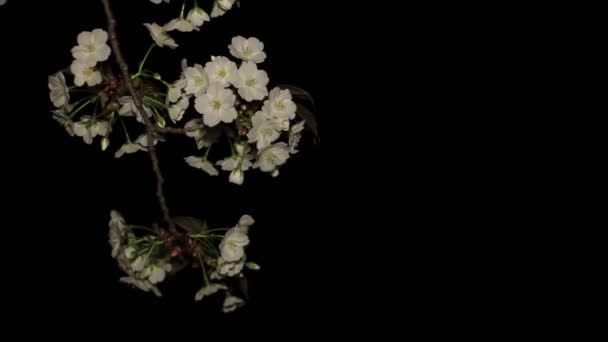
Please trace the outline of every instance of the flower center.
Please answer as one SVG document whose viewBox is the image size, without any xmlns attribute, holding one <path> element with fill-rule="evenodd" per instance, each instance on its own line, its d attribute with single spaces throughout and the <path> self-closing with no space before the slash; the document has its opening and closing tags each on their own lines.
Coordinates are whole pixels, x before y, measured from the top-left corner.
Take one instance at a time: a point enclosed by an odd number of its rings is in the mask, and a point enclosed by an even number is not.
<svg viewBox="0 0 608 342">
<path fill-rule="evenodd" d="M 254 52 L 248 47 L 246 47 L 243 51 L 243 55 L 246 57 L 252 56 L 250 55 Z"/>
<path fill-rule="evenodd" d="M 93 52 L 96 50 L 96 46 L 95 43 L 89 43 L 86 47 L 87 51 L 92 53 Z"/>
<path fill-rule="evenodd" d="M 221 108 L 222 104 L 219 100 L 214 100 L 213 103 L 213 107 L 215 110 L 219 110 Z"/>
<path fill-rule="evenodd" d="M 262 130 L 262 134 L 265 136 L 269 136 L 272 135 L 273 131 L 273 129 L 268 127 Z"/>
<path fill-rule="evenodd" d="M 255 78 L 251 78 L 253 79 L 248 79 L 246 82 L 246 86 L 251 87 L 253 87 L 254 86 L 256 82 Z"/>
<path fill-rule="evenodd" d="M 221 78 L 225 78 L 227 76 L 227 72 L 226 69 L 222 69 L 218 72 L 218 76 Z"/>
<path fill-rule="evenodd" d="M 200 77 L 196 77 L 198 78 L 195 78 L 195 82 L 196 86 L 202 86 L 205 82 L 204 78 Z"/>
<path fill-rule="evenodd" d="M 85 76 L 89 77 L 93 74 L 94 70 L 90 67 L 85 67 L 82 72 Z"/>
<path fill-rule="evenodd" d="M 282 102 L 277 102 L 275 105 L 276 109 L 280 110 L 284 110 L 285 108 L 285 106 L 283 102 L 281 101 Z"/>
</svg>

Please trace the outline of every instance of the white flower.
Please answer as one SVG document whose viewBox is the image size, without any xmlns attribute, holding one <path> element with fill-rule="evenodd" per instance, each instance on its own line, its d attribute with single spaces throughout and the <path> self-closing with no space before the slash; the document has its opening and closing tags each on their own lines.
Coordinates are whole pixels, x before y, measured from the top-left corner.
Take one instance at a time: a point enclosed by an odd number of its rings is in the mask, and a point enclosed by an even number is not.
<svg viewBox="0 0 608 342">
<path fill-rule="evenodd" d="M 134 116 L 136 114 L 136 120 L 143 124 L 144 122 L 142 117 L 133 100 L 131 96 L 124 96 L 119 99 L 119 103 L 122 105 L 119 111 L 119 115 L 127 117 Z M 149 118 L 153 115 L 153 114 L 151 109 L 147 106 L 143 105 L 144 110 Z"/>
<path fill-rule="evenodd" d="M 243 229 L 247 229 L 255 223 L 255 220 L 249 215 L 242 215 L 242 216 L 239 220 L 239 221 L 237 225 L 239 227 L 243 230 Z"/>
<path fill-rule="evenodd" d="M 89 87 L 102 83 L 102 78 L 100 72 L 93 67 L 89 66 L 78 60 L 74 60 L 70 67 L 71 72 L 75 75 L 74 84 L 77 86 L 83 86 L 85 81 Z"/>
<path fill-rule="evenodd" d="M 288 144 L 290 154 L 294 154 L 298 152 L 297 147 L 301 138 L 301 132 L 303 131 L 304 127 L 305 121 L 302 121 L 297 124 L 293 126 L 292 127 L 289 133 Z"/>
<path fill-rule="evenodd" d="M 254 168 L 259 168 L 265 172 L 271 172 L 275 171 L 276 167 L 284 164 L 289 157 L 289 152 L 287 144 L 282 142 L 267 147 L 260 151 L 259 152 L 257 161 L 253 165 Z"/>
<path fill-rule="evenodd" d="M 268 100 L 264 102 L 263 110 L 267 113 L 274 117 L 278 119 L 286 120 L 287 119 L 291 120 L 295 118 L 296 110 L 297 109 L 296 105 L 292 100 L 292 96 L 289 90 L 282 90 L 276 87 L 270 91 Z"/>
<path fill-rule="evenodd" d="M 148 147 L 148 138 L 147 133 L 143 133 L 136 139 L 135 143 L 139 144 L 144 147 Z M 164 137 L 161 136 L 155 133 L 153 133 L 152 137 L 154 146 L 155 145 L 157 145 L 158 141 L 165 141 Z"/>
<path fill-rule="evenodd" d="M 235 144 L 236 154 L 230 157 L 216 163 L 221 166 L 222 170 L 227 171 L 232 171 L 238 169 L 244 171 L 248 170 L 252 165 L 251 161 L 254 157 L 250 154 L 251 148 L 247 145 Z"/>
<path fill-rule="evenodd" d="M 260 150 L 270 145 L 274 141 L 279 138 L 280 134 L 279 132 L 283 127 L 281 121 L 277 119 L 270 118 L 268 114 L 262 111 L 258 111 L 252 118 L 252 128 L 247 135 L 250 143 L 257 142 L 257 148 Z"/>
<path fill-rule="evenodd" d="M 186 136 L 194 138 L 198 138 L 202 137 L 203 133 L 202 129 L 204 126 L 202 119 L 193 119 L 189 121 L 184 125 L 184 129 L 186 130 Z"/>
<path fill-rule="evenodd" d="M 149 0 L 153 3 L 155 4 L 159 4 L 163 1 L 161 0 Z M 167 3 L 168 3 L 171 1 L 169 0 L 163 0 Z"/>
<path fill-rule="evenodd" d="M 74 123 L 74 131 L 75 135 L 82 137 L 87 144 L 91 144 L 94 137 L 98 135 L 103 136 L 107 135 L 109 124 L 105 121 L 98 121 L 94 119 L 89 116 L 82 116 L 79 122 Z"/>
<path fill-rule="evenodd" d="M 119 150 L 115 153 L 115 158 L 120 158 L 122 155 L 134 153 L 140 151 L 146 151 L 148 150 L 140 145 L 141 144 L 131 142 L 127 142 L 121 146 Z"/>
<path fill-rule="evenodd" d="M 71 136 L 75 135 L 74 134 L 74 124 L 71 119 L 66 113 L 65 107 L 61 108 L 53 111 L 53 119 L 57 121 L 68 133 Z"/>
<path fill-rule="evenodd" d="M 219 171 L 204 157 L 201 157 L 191 156 L 184 159 L 191 166 L 195 168 L 198 168 L 208 173 L 209 175 L 214 176 L 218 175 Z"/>
<path fill-rule="evenodd" d="M 146 267 L 141 274 L 141 277 L 148 278 L 151 284 L 156 284 L 164 280 L 167 272 L 171 271 L 172 265 L 168 263 L 162 264 L 153 264 Z"/>
<path fill-rule="evenodd" d="M 205 72 L 203 67 L 199 64 L 195 64 L 194 67 L 187 67 L 184 73 L 187 84 L 185 88 L 186 94 L 193 94 L 196 96 L 200 96 L 204 93 L 208 86 L 208 78 Z"/>
<path fill-rule="evenodd" d="M 230 262 L 226 261 L 220 256 L 217 261 L 217 266 L 215 271 L 211 273 L 210 278 L 213 279 L 221 279 L 225 277 L 232 277 L 238 274 L 242 271 L 245 264 L 245 257 L 242 258 L 236 261 Z"/>
<path fill-rule="evenodd" d="M 189 106 L 190 102 L 188 97 L 182 97 L 177 103 L 170 106 L 168 110 L 169 115 L 172 121 L 176 122 L 181 120 L 186 110 Z"/>
<path fill-rule="evenodd" d="M 122 237 L 127 228 L 126 222 L 120 213 L 112 209 L 111 214 L 111 219 L 109 222 L 109 241 L 112 248 L 112 257 L 115 258 L 117 257 L 119 250 L 121 246 Z"/>
<path fill-rule="evenodd" d="M 80 33 L 77 37 L 78 46 L 73 47 L 71 51 L 74 58 L 86 66 L 93 67 L 99 62 L 106 61 L 111 53 L 111 49 L 106 43 L 108 39 L 108 35 L 107 32 L 101 29 L 96 29 L 91 32 L 86 31 Z"/>
<path fill-rule="evenodd" d="M 268 95 L 268 91 L 266 87 L 269 81 L 269 79 L 266 72 L 262 70 L 258 70 L 256 64 L 252 62 L 243 62 L 241 65 L 234 80 L 234 84 L 238 89 L 239 95 L 244 99 L 249 102 L 253 100 L 262 100 Z"/>
<path fill-rule="evenodd" d="M 235 309 L 242 306 L 246 303 L 241 299 L 237 297 L 231 295 L 227 295 L 224 301 L 223 305 L 223 309 L 222 309 L 224 313 L 233 312 L 231 311 L 237 310 Z"/>
<path fill-rule="evenodd" d="M 138 272 L 142 271 L 148 266 L 149 262 L 149 260 L 147 256 L 139 256 L 132 262 L 131 263 L 131 267 L 134 271 Z"/>
<path fill-rule="evenodd" d="M 233 78 L 236 76 L 237 70 L 236 64 L 227 58 L 222 56 L 218 57 L 212 57 L 212 61 L 206 63 L 205 70 L 209 78 L 210 82 L 216 82 L 225 87 L 229 86 L 233 82 Z"/>
<path fill-rule="evenodd" d="M 172 19 L 169 23 L 165 24 L 164 28 L 166 32 L 177 30 L 181 32 L 190 32 L 194 30 L 198 31 L 199 29 L 196 27 L 189 21 L 182 17 Z"/>
<path fill-rule="evenodd" d="M 185 87 L 187 83 L 185 79 L 186 78 L 180 78 L 180 79 L 171 85 L 168 89 L 166 99 L 166 103 L 174 103 L 178 101 L 182 95 L 182 91 Z"/>
<path fill-rule="evenodd" d="M 69 90 L 62 72 L 59 72 L 56 74 L 48 77 L 48 85 L 50 92 L 50 98 L 54 106 L 58 108 L 62 107 L 68 104 L 70 99 L 69 94 Z"/>
<path fill-rule="evenodd" d="M 220 290 L 227 290 L 226 286 L 222 284 L 213 283 L 209 283 L 208 285 L 200 289 L 195 295 L 195 301 L 199 301 L 206 296 L 209 296 L 215 293 Z"/>
<path fill-rule="evenodd" d="M 154 40 L 159 47 L 167 46 L 168 47 L 174 49 L 178 46 L 174 40 L 167 33 L 164 28 L 155 23 L 150 24 L 148 23 L 143 24 L 147 27 L 153 40 Z"/>
<path fill-rule="evenodd" d="M 236 97 L 230 89 L 226 89 L 217 84 L 212 84 L 204 95 L 196 98 L 195 103 L 195 108 L 197 112 L 203 115 L 204 124 L 210 127 L 216 126 L 221 121 L 227 123 L 231 122 L 238 117 L 234 105 Z"/>
<path fill-rule="evenodd" d="M 217 0 L 214 2 L 214 6 L 211 13 L 211 17 L 213 18 L 218 17 L 224 15 L 227 11 L 231 9 L 233 5 L 236 0 Z"/>
<path fill-rule="evenodd" d="M 247 229 L 242 229 L 244 228 L 238 225 L 228 230 L 220 244 L 220 248 L 221 256 L 225 261 L 232 262 L 236 261 L 243 258 L 245 256 L 243 247 L 247 246 L 249 243 L 249 239 L 247 235 Z"/>
<path fill-rule="evenodd" d="M 254 63 L 262 63 L 266 59 L 266 55 L 263 51 L 265 45 L 256 38 L 252 37 L 247 39 L 241 36 L 236 37 L 232 38 L 232 43 L 233 44 L 229 45 L 230 53 L 235 57 L 240 59 L 244 61 L 250 61 Z"/>
<path fill-rule="evenodd" d="M 209 16 L 204 10 L 199 7 L 195 7 L 187 14 L 187 19 L 193 26 L 198 27 L 202 26 L 203 25 L 205 21 L 210 21 L 210 17 Z"/>
<path fill-rule="evenodd" d="M 152 291 L 157 297 L 161 297 L 161 293 L 160 292 L 150 281 L 146 280 L 139 279 L 132 277 L 123 277 L 119 280 L 124 283 L 133 285 L 146 292 Z"/>
<path fill-rule="evenodd" d="M 229 176 L 229 182 L 239 185 L 242 185 L 244 181 L 244 172 L 240 169 L 235 169 L 233 170 L 232 170 Z"/>
</svg>

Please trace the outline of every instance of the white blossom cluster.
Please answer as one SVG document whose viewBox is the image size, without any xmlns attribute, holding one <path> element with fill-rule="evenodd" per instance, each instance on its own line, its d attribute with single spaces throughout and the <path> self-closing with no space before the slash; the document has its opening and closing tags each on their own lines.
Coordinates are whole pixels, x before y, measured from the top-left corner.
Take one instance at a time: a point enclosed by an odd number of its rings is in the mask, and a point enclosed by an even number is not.
<svg viewBox="0 0 608 342">
<path fill-rule="evenodd" d="M 66 130 L 71 135 L 76 135 L 83 138 L 84 142 L 90 145 L 96 136 L 106 137 L 109 130 L 109 122 L 105 120 L 103 115 L 82 115 L 79 121 L 73 122 L 73 117 L 85 107 L 94 103 L 96 97 L 92 96 L 70 104 L 70 88 L 62 71 L 48 77 L 48 86 L 50 90 L 50 98 L 53 104 L 57 109 L 53 111 L 53 116 Z M 99 85 L 103 82 L 102 75 L 98 67 L 98 63 L 106 61 L 111 54 L 111 48 L 107 45 L 108 37 L 107 32 L 101 29 L 90 31 L 81 32 L 77 37 L 77 45 L 70 50 L 74 59 L 69 69 L 73 77 L 74 88 L 87 86 L 89 88 Z"/>
<path fill-rule="evenodd" d="M 198 290 L 194 296 L 196 302 L 219 291 L 226 292 L 222 311 L 229 312 L 245 304 L 244 300 L 234 295 L 234 291 L 229 288 L 226 281 L 230 278 L 239 278 L 244 277 L 243 270 L 246 265 L 248 269 L 259 270 L 259 266 L 254 263 L 246 263 L 245 247 L 249 244 L 248 230 L 254 223 L 253 217 L 244 214 L 235 227 L 228 229 L 214 229 L 197 233 L 182 233 L 182 237 L 173 235 L 163 230 L 156 230 L 147 227 L 128 225 L 121 214 L 116 211 L 111 211 L 109 225 L 109 242 L 112 249 L 112 257 L 116 259 L 120 268 L 128 275 L 119 279 L 122 283 L 129 284 L 146 292 L 151 292 L 160 297 L 162 295 L 158 287 L 166 278 L 166 276 L 184 264 L 189 264 L 193 268 L 199 268 L 203 274 L 204 286 Z M 185 246 L 177 244 L 180 240 L 188 242 Z M 214 232 L 226 231 L 223 237 Z M 136 234 L 137 231 L 145 232 L 145 234 Z"/>
<path fill-rule="evenodd" d="M 185 127 L 191 130 L 188 135 L 196 139 L 199 148 L 210 148 L 214 141 L 210 136 L 216 130 L 216 126 L 221 125 L 235 128 L 236 132 L 230 156 L 215 162 L 223 171 L 230 171 L 229 181 L 236 184 L 242 184 L 244 180 L 244 172 L 252 168 L 257 168 L 274 176 L 278 175 L 280 166 L 286 162 L 290 155 L 298 152 L 297 147 L 304 124 L 304 120 L 294 124 L 297 107 L 289 90 L 276 87 L 268 91 L 269 78 L 266 71 L 258 69 L 258 64 L 265 60 L 264 44 L 256 38 L 246 38 L 239 36 L 233 38 L 229 48 L 230 54 L 241 61 L 239 65 L 224 56 L 214 56 L 204 65 L 183 66 L 182 77 L 170 86 L 166 97 L 172 120 L 179 121 L 190 104 L 190 99 L 194 97 L 194 110 L 203 117 L 193 119 L 186 123 Z M 191 156 L 186 158 L 187 163 L 214 176 L 219 174 L 213 163 L 208 161 L 207 153 L 203 156 Z M 285 138 L 285 142 L 279 142 L 281 137 Z"/>
<path fill-rule="evenodd" d="M 50 99 L 55 107 L 54 118 L 63 125 L 70 135 L 81 137 L 90 145 L 95 137 L 100 136 L 102 150 L 106 150 L 110 143 L 110 137 L 124 131 L 124 142 L 115 153 L 115 158 L 141 151 L 147 151 L 149 144 L 147 135 L 144 130 L 144 115 L 159 127 L 164 127 L 168 121 L 176 124 L 183 121 L 187 136 L 193 138 L 198 149 L 207 149 L 203 155 L 191 155 L 184 158 L 189 165 L 202 170 L 212 176 L 219 176 L 220 170 L 229 172 L 228 180 L 235 184 L 243 184 L 246 170 L 257 169 L 275 176 L 291 155 L 298 152 L 297 148 L 304 126 L 304 121 L 296 121 L 297 106 L 289 89 L 268 88 L 269 80 L 268 73 L 257 66 L 267 59 L 263 43 L 256 38 L 234 37 L 228 49 L 232 57 L 240 60 L 239 64 L 225 56 L 213 56 L 204 65 L 198 64 L 190 65 L 183 59 L 181 77 L 173 83 L 165 82 L 160 75 L 143 68 L 144 60 L 135 80 L 144 91 L 142 99 L 143 113 L 139 111 L 132 98 L 120 80 L 113 75 L 109 66 L 102 68 L 105 72 L 95 69 L 99 63 L 107 60 L 111 53 L 107 40 L 107 33 L 99 28 L 89 32 L 83 32 L 78 35 L 78 45 L 71 50 L 75 59 L 70 69 L 74 77 L 74 86 L 68 87 L 65 75 L 61 72 L 49 77 Z M 229 141 L 229 145 L 223 148 L 230 153 L 212 163 L 210 153 L 212 146 Z M 90 95 L 71 102 L 71 88 L 86 88 Z M 166 139 L 156 132 L 153 136 L 153 145 Z M 126 121 L 130 118 L 142 125 L 134 126 Z M 86 107 L 95 112 L 81 115 Z M 224 134 L 227 139 L 220 139 Z"/>
</svg>

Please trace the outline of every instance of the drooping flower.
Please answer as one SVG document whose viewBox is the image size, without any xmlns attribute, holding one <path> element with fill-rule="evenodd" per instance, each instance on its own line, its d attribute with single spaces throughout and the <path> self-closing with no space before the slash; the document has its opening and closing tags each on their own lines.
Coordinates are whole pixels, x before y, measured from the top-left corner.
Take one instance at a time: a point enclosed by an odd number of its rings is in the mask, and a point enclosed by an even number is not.
<svg viewBox="0 0 608 342">
<path fill-rule="evenodd" d="M 269 81 L 267 73 L 262 70 L 258 70 L 257 65 L 252 62 L 243 62 L 241 65 L 237 73 L 237 77 L 234 78 L 234 84 L 238 89 L 239 95 L 248 102 L 255 100 L 263 100 L 268 94 L 267 85 Z"/>
<path fill-rule="evenodd" d="M 111 219 L 109 223 L 109 242 L 112 248 L 112 257 L 116 258 L 120 249 L 122 246 L 123 235 L 126 233 L 127 227 L 125 220 L 119 212 L 112 210 L 111 213 Z"/>
<path fill-rule="evenodd" d="M 74 84 L 80 87 L 86 83 L 90 87 L 94 86 L 102 82 L 102 78 L 100 72 L 93 67 L 86 64 L 78 60 L 74 60 L 70 67 L 71 72 L 75 75 Z"/>
<path fill-rule="evenodd" d="M 119 115 L 127 117 L 136 116 L 137 121 L 143 124 L 144 122 L 142 117 L 133 100 L 131 96 L 124 96 L 119 99 L 119 103 L 122 105 L 119 111 Z M 143 105 L 144 110 L 148 117 L 152 117 L 153 113 L 151 109 L 147 106 Z"/>
<path fill-rule="evenodd" d="M 233 56 L 242 60 L 246 62 L 261 63 L 266 59 L 266 54 L 263 50 L 265 45 L 255 37 L 245 38 L 241 36 L 236 37 L 232 38 L 232 43 L 233 44 L 229 45 L 230 52 Z"/>
<path fill-rule="evenodd" d="M 236 0 L 215 0 L 211 15 L 212 18 L 218 17 L 224 15 L 227 11 L 231 9 L 233 5 Z"/>
<path fill-rule="evenodd" d="M 115 154 L 115 158 L 119 158 L 125 154 L 129 154 L 134 153 L 140 151 L 147 151 L 147 149 L 140 145 L 140 144 L 128 141 L 120 147 L 118 151 Z"/>
<path fill-rule="evenodd" d="M 74 123 L 74 132 L 76 136 L 82 137 L 86 144 L 91 144 L 94 137 L 98 136 L 104 136 L 107 134 L 109 125 L 107 121 L 100 121 L 93 118 L 89 116 L 82 116 L 78 122 Z"/>
<path fill-rule="evenodd" d="M 199 301 L 205 297 L 205 296 L 209 296 L 219 291 L 220 290 L 227 290 L 227 287 L 223 284 L 213 283 L 209 283 L 208 285 L 200 289 L 195 295 L 195 301 Z"/>
<path fill-rule="evenodd" d="M 154 263 L 156 264 L 151 264 L 146 267 L 142 272 L 140 276 L 143 278 L 148 278 L 151 284 L 156 284 L 161 282 L 166 278 L 166 273 L 172 271 L 172 265 L 169 263 Z"/>
<path fill-rule="evenodd" d="M 190 102 L 188 97 L 184 96 L 176 103 L 170 106 L 168 110 L 169 115 L 171 119 L 173 122 L 177 122 L 181 120 L 183 116 L 183 115 L 189 106 Z"/>
<path fill-rule="evenodd" d="M 127 284 L 130 284 L 146 292 L 148 292 L 152 291 L 157 297 L 161 297 L 162 295 L 158 288 L 152 284 L 149 280 L 139 279 L 135 277 L 131 276 L 129 277 L 124 277 L 120 278 L 120 281 Z"/>
<path fill-rule="evenodd" d="M 89 67 L 94 67 L 99 62 L 106 61 L 111 53 L 111 49 L 107 44 L 108 36 L 107 32 L 101 29 L 96 29 L 91 32 L 87 31 L 81 32 L 77 37 L 78 46 L 73 47 L 71 51 L 74 58 L 81 63 Z"/>
<path fill-rule="evenodd" d="M 68 86 L 67 86 L 65 78 L 62 72 L 59 72 L 54 75 L 48 76 L 48 85 L 50 92 L 50 98 L 54 106 L 58 108 L 68 105 L 70 99 Z"/>
<path fill-rule="evenodd" d="M 219 174 L 219 171 L 204 157 L 190 156 L 184 159 L 191 166 L 202 170 L 212 176 L 215 176 Z"/>
<path fill-rule="evenodd" d="M 166 46 L 172 49 L 178 48 L 178 45 L 173 38 L 171 38 L 164 28 L 155 23 L 149 24 L 151 23 L 143 23 L 148 29 L 152 38 L 159 47 L 163 47 Z"/>
<path fill-rule="evenodd" d="M 282 142 L 269 146 L 259 151 L 257 160 L 254 164 L 253 167 L 261 170 L 265 172 L 273 172 L 278 168 L 276 167 L 284 164 L 289 157 L 289 151 L 288 146 L 283 142 Z"/>
<path fill-rule="evenodd" d="M 227 58 L 222 56 L 217 57 L 212 57 L 212 61 L 206 63 L 205 70 L 209 78 L 210 82 L 215 82 L 219 83 L 223 87 L 228 87 L 232 82 L 234 77 L 236 76 L 237 70 L 236 64 Z"/>
<path fill-rule="evenodd" d="M 210 127 L 216 126 L 221 121 L 226 123 L 230 123 L 237 118 L 237 113 L 234 105 L 236 97 L 232 91 L 217 84 L 212 84 L 204 95 L 196 98 L 195 103 L 195 108 L 197 112 L 203 115 L 204 124 Z"/>
<path fill-rule="evenodd" d="M 175 30 L 182 32 L 191 32 L 194 30 L 199 31 L 198 27 L 194 26 L 190 21 L 183 17 L 179 17 L 179 18 L 172 19 L 169 23 L 165 24 L 164 28 L 166 32 L 169 32 Z"/>
<path fill-rule="evenodd" d="M 245 301 L 237 297 L 227 294 L 223 304 L 223 312 L 226 313 L 231 312 L 244 305 L 245 305 Z"/>
<path fill-rule="evenodd" d="M 194 7 L 194 8 L 190 10 L 186 18 L 191 24 L 192 25 L 196 27 L 201 27 L 204 23 L 206 21 L 210 21 L 210 18 L 208 14 L 201 8 L 197 6 Z"/>
</svg>

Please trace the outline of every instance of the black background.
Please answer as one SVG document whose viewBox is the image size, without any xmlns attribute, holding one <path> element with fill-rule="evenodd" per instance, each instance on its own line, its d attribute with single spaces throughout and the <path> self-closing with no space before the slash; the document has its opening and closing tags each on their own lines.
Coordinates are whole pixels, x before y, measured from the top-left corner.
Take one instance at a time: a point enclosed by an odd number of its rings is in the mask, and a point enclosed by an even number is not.
<svg viewBox="0 0 608 342">
<path fill-rule="evenodd" d="M 2 275 L 10 289 L 5 292 L 15 304 L 3 306 L 8 314 L 3 318 L 21 338 L 40 332 L 52 337 L 79 336 L 81 331 L 125 331 L 146 336 L 165 334 L 172 336 L 196 336 L 263 333 L 267 337 L 278 336 L 277 324 L 302 334 L 318 332 L 323 322 L 331 325 L 337 309 L 335 283 L 327 275 L 339 273 L 348 255 L 336 258 L 331 252 L 341 247 L 328 238 L 341 228 L 335 209 L 338 184 L 326 183 L 330 174 L 343 172 L 321 158 L 327 154 L 327 117 L 348 114 L 331 111 L 338 96 L 330 88 L 332 77 L 337 77 L 337 60 L 327 43 L 335 40 L 340 23 L 329 24 L 327 2 L 284 0 L 242 1 L 242 6 L 202 26 L 201 32 L 172 34 L 180 46 L 177 50 L 155 49 L 147 67 L 162 73 L 170 80 L 178 77 L 181 58 L 187 57 L 190 64 L 207 62 L 210 55 L 229 55 L 227 46 L 234 35 L 255 36 L 264 42 L 268 57 L 261 67 L 269 73 L 271 84 L 290 83 L 311 91 L 317 102 L 321 144 L 314 145 L 309 131 L 299 154 L 292 157 L 276 179 L 260 172 L 247 172 L 244 186 L 229 184 L 226 173 L 214 178 L 186 165 L 182 159 L 197 152 L 189 138 L 174 136 L 157 147 L 166 181 L 165 191 L 172 214 L 207 218 L 212 226 L 231 226 L 246 212 L 256 218 L 247 255 L 263 267 L 259 273 L 250 273 L 250 303 L 231 315 L 221 313 L 221 295 L 195 304 L 192 297 L 201 284 L 198 272 L 185 272 L 163 283 L 163 299 L 119 284 L 120 272 L 111 256 L 106 237 L 110 210 L 118 209 L 130 223 L 149 225 L 161 217 L 154 192 L 155 182 L 147 154 L 139 153 L 114 160 L 113 153 L 122 142 L 113 142 L 108 152 L 101 152 L 98 139 L 86 146 L 80 137 L 69 137 L 51 118 L 52 105 L 48 98 L 47 76 L 70 65 L 78 32 L 107 27 L 100 1 L 55 1 L 33 2 L 10 0 L 0 11 L 3 86 L 2 140 L 3 193 L 6 199 L 3 243 L 10 270 Z M 163 23 L 178 15 L 181 2 L 155 5 L 146 0 L 113 1 L 123 51 L 132 70 L 152 42 L 142 22 Z M 198 2 L 208 9 L 210 1 Z"/>
</svg>

